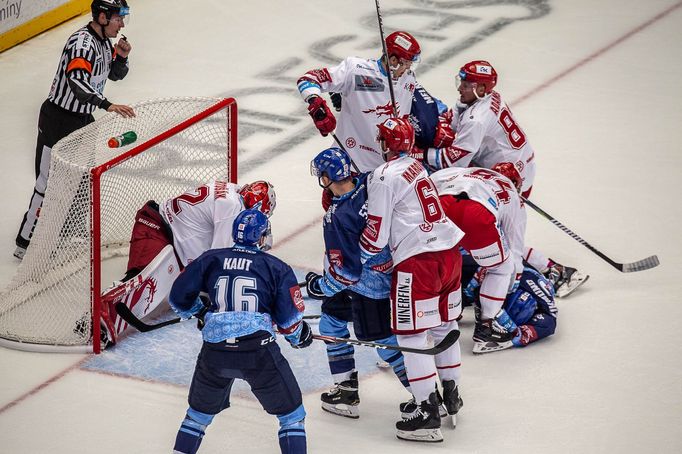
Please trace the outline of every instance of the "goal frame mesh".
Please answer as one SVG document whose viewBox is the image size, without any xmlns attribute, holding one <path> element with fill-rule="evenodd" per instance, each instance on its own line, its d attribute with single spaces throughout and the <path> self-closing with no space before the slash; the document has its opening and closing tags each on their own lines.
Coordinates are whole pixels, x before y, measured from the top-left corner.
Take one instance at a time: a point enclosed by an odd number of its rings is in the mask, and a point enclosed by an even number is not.
<svg viewBox="0 0 682 454">
<path fill-rule="evenodd" d="M 230 182 L 237 182 L 237 138 L 238 133 L 237 104 L 235 98 L 168 98 L 149 102 L 164 102 L 183 101 L 212 102 L 210 106 L 156 135 L 102 163 L 89 168 L 89 253 L 89 288 L 91 335 L 89 340 L 80 345 L 36 342 L 6 335 L 4 331 L 0 332 L 0 345 L 21 350 L 55 352 L 89 352 L 100 353 L 102 347 L 99 341 L 101 333 L 99 320 L 103 311 L 101 298 L 102 288 L 102 275 L 103 247 L 108 246 L 102 243 L 102 201 L 103 191 L 102 178 L 111 170 L 175 136 L 224 110 L 226 117 L 225 127 L 227 148 L 225 151 L 223 171 Z M 0 295 L 0 317 L 4 316 L 3 298 L 13 282 Z M 38 228 L 47 220 L 43 219 L 38 221 Z M 49 292 L 49 287 L 42 292 Z M 205 180 L 197 183 L 204 184 Z"/>
</svg>

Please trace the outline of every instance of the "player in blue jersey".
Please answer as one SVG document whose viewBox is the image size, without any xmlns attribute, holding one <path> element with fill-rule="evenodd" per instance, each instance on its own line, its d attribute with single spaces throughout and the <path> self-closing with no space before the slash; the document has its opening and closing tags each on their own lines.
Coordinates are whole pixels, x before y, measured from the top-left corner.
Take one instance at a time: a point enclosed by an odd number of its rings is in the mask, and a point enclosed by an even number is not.
<svg viewBox="0 0 682 454">
<path fill-rule="evenodd" d="M 266 241 L 269 224 L 267 217 L 258 210 L 243 210 L 235 219 L 232 230 L 235 245 L 229 248 L 209 250 L 190 263 L 174 282 L 169 299 L 170 306 L 184 319 L 198 314 L 203 326 L 203 345 L 197 361 L 189 393 L 189 408 L 178 432 L 173 453 L 197 453 L 206 429 L 216 414 L 230 406 L 230 391 L 236 377 L 247 381 L 264 410 L 280 419 L 279 443 L 282 454 L 306 454 L 305 412 L 300 389 L 288 363 L 282 355 L 275 338 L 274 324 L 295 349 L 309 346 L 313 339 L 310 327 L 302 318 L 304 307 L 302 295 L 292 268 L 279 259 L 260 250 Z M 208 294 L 210 304 L 205 306 L 199 296 L 202 291 Z"/>
<path fill-rule="evenodd" d="M 554 288 L 548 279 L 532 267 L 526 265 L 520 278 L 518 288 L 506 296 L 503 308 L 519 328 L 515 337 L 512 342 L 515 347 L 522 347 L 554 334 L 556 327 L 558 310 L 555 304 Z M 465 305 L 473 304 L 477 309 L 478 301 L 478 291 L 481 278 L 478 265 L 468 255 L 464 260 L 462 276 L 463 295 Z"/>
<path fill-rule="evenodd" d="M 358 339 L 396 345 L 397 341 L 390 328 L 390 291 L 392 260 L 387 248 L 363 266 L 360 262 L 359 240 L 366 223 L 367 190 L 366 185 L 367 174 L 351 176 L 351 160 L 346 152 L 338 148 L 330 148 L 322 151 L 311 161 L 311 173 L 318 178 L 320 186 L 331 191 L 334 196 L 323 220 L 323 228 L 325 245 L 324 274 L 309 273 L 306 277 L 308 296 L 323 300 L 320 327 L 320 334 L 350 338 L 348 323 L 353 322 L 354 333 Z M 321 395 L 322 408 L 328 412 L 352 418 L 359 418 L 358 374 L 355 369 L 354 348 L 349 344 L 327 344 L 327 352 L 330 368 L 335 384 L 331 391 Z M 376 350 L 381 359 L 389 363 L 404 386 L 409 389 L 403 355 L 399 352 L 381 349 Z"/>
</svg>

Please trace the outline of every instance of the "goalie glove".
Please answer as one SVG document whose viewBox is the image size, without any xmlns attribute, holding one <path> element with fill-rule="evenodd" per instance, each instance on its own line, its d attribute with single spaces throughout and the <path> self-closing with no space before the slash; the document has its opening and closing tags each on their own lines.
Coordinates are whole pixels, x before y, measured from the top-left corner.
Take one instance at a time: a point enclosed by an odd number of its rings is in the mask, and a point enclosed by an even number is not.
<svg viewBox="0 0 682 454">
<path fill-rule="evenodd" d="M 314 96 L 308 99 L 308 111 L 313 120 L 315 125 L 320 132 L 322 136 L 326 136 L 334 131 L 336 127 L 336 119 L 323 98 L 319 96 Z"/>
<path fill-rule="evenodd" d="M 313 272 L 309 272 L 306 276 L 306 289 L 309 297 L 318 300 L 322 300 L 326 296 L 320 287 L 320 283 L 322 276 L 317 274 Z"/>
<path fill-rule="evenodd" d="M 436 148 L 446 148 L 451 146 L 455 139 L 455 134 L 451 125 L 453 117 L 453 110 L 449 110 L 439 117 L 434 137 L 433 146 Z"/>
</svg>

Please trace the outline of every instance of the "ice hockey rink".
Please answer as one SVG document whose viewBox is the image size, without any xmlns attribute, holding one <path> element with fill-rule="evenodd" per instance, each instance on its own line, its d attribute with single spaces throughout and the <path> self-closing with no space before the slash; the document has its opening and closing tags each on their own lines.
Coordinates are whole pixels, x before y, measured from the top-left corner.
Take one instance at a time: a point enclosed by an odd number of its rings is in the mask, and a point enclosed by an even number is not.
<svg viewBox="0 0 682 454">
<path fill-rule="evenodd" d="M 396 440 L 394 424 L 399 417 L 397 404 L 409 397 L 392 374 L 376 367 L 375 353 L 356 346 L 360 371 L 361 419 L 353 421 L 321 411 L 318 394 L 331 386 L 322 343 L 297 352 L 282 344 L 304 391 L 309 452 L 330 454 L 369 453 L 682 453 L 682 287 L 678 278 L 682 264 L 681 208 L 678 185 L 682 174 L 682 150 L 679 131 L 682 124 L 682 2 L 670 0 L 486 0 L 476 1 L 384 0 L 381 4 L 387 33 L 399 28 L 412 32 L 422 44 L 422 60 L 416 76 L 431 94 L 452 105 L 456 99 L 454 75 L 464 61 L 487 58 L 501 75 L 498 86 L 537 152 L 538 171 L 532 200 L 614 260 L 627 263 L 657 253 L 662 265 L 642 273 L 620 273 L 531 210 L 526 242 L 591 276 L 586 286 L 559 302 L 557 334 L 532 346 L 473 357 L 472 348 L 473 314 L 466 311 L 461 326 L 463 407 L 455 431 L 444 426 L 444 443 L 420 444 Z M 272 221 L 276 254 L 300 271 L 321 269 L 321 213 L 317 180 L 309 175 L 309 159 L 332 143 L 316 132 L 296 89 L 296 78 L 309 69 L 335 64 L 347 56 L 378 57 L 380 48 L 374 1 L 262 0 L 258 2 L 131 0 L 132 17 L 124 32 L 133 46 L 127 79 L 107 85 L 105 95 L 114 102 L 128 104 L 159 97 L 180 96 L 236 97 L 240 108 L 239 181 L 266 178 L 274 183 L 279 201 Z M 0 349 L 0 453 L 169 453 L 187 406 L 188 385 L 200 341 L 199 332 L 188 322 L 152 333 L 132 335 L 101 355 L 42 354 Z M 38 110 L 48 92 L 65 38 L 89 19 L 82 15 L 0 55 L 0 151 L 4 214 L 0 219 L 0 287 L 8 283 L 19 262 L 12 256 L 16 233 L 34 184 L 33 165 Z M 216 417 L 203 440 L 201 453 L 278 453 L 277 423 L 243 387 L 236 389 L 231 408 Z M 319 303 L 307 301 L 311 314 L 319 310 Z"/>
</svg>

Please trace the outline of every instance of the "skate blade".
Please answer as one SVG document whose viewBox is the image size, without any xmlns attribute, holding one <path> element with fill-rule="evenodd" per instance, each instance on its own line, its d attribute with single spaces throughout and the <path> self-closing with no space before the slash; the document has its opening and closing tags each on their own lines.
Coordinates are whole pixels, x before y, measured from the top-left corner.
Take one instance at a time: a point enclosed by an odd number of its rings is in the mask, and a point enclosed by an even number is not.
<svg viewBox="0 0 682 454">
<path fill-rule="evenodd" d="M 559 298 L 563 298 L 568 296 L 585 283 L 587 282 L 590 276 L 588 275 L 583 275 L 576 271 L 571 277 L 571 279 L 568 283 L 563 285 L 556 290 L 556 296 Z"/>
<path fill-rule="evenodd" d="M 451 427 L 452 429 L 456 429 L 457 423 L 457 416 L 456 414 L 452 414 L 450 420 Z"/>
<path fill-rule="evenodd" d="M 492 342 L 483 342 L 475 341 L 472 350 L 474 354 L 482 354 L 502 350 L 507 349 L 513 347 L 512 341 L 502 342 L 504 343 Z"/>
<path fill-rule="evenodd" d="M 435 429 L 421 429 L 413 431 L 407 431 L 397 430 L 396 434 L 397 438 L 409 441 L 426 442 L 443 442 L 443 436 L 440 428 Z"/>
<path fill-rule="evenodd" d="M 353 419 L 358 419 L 360 415 L 358 406 L 353 406 L 345 405 L 341 404 L 338 406 L 333 405 L 322 402 L 321 407 L 323 410 L 333 414 Z"/>
</svg>

